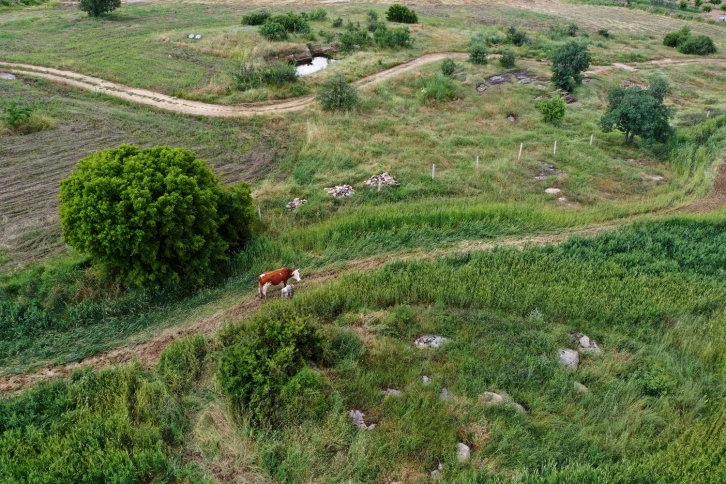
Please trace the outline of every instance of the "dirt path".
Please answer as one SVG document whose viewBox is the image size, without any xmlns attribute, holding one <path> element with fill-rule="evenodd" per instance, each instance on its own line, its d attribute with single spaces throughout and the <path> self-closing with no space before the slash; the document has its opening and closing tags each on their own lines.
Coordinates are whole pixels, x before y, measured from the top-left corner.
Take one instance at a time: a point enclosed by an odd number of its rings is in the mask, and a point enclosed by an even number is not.
<svg viewBox="0 0 726 484">
<path fill-rule="evenodd" d="M 184 114 L 218 117 L 245 117 L 268 114 L 282 114 L 301 110 L 315 102 L 314 95 L 273 103 L 238 105 L 218 105 L 181 99 L 152 91 L 125 86 L 98 78 L 73 72 L 25 64 L 0 62 L 0 68 L 13 74 L 43 78 L 51 81 L 113 96 L 130 101 Z M 426 64 L 443 60 L 448 57 L 457 58 L 464 58 L 467 54 L 455 53 L 440 53 L 438 54 L 427 54 L 413 60 L 359 80 L 355 83 L 358 87 L 369 85 L 414 69 Z"/>
</svg>

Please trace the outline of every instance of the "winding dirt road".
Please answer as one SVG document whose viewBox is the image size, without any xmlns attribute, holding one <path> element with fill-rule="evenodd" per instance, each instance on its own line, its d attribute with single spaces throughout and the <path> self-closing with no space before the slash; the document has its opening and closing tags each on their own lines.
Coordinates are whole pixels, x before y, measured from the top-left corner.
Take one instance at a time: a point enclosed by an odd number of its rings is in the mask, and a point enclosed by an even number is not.
<svg viewBox="0 0 726 484">
<path fill-rule="evenodd" d="M 152 91 L 122 85 L 94 77 L 73 72 L 26 64 L 0 62 L 0 69 L 18 75 L 43 78 L 55 82 L 113 96 L 133 102 L 151 106 L 161 109 L 185 114 L 215 117 L 246 117 L 269 114 L 283 114 L 304 109 L 315 101 L 314 95 L 279 102 L 239 105 L 221 105 L 185 100 Z M 465 58 L 467 54 L 455 53 L 440 53 L 438 54 L 427 54 L 410 61 L 359 80 L 355 84 L 360 87 L 378 82 L 429 63 L 440 61 L 446 58 Z"/>
</svg>

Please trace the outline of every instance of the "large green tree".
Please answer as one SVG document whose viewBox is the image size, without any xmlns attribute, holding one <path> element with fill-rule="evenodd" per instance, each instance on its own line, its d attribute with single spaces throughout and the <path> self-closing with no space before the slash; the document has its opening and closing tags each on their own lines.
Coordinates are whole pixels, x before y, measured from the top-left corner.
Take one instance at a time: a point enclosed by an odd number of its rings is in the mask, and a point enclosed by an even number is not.
<svg viewBox="0 0 726 484">
<path fill-rule="evenodd" d="M 583 72 L 590 66 L 590 55 L 587 46 L 574 41 L 572 41 L 557 49 L 552 58 L 552 82 L 559 88 L 571 92 L 582 83 L 583 77 Z"/>
<path fill-rule="evenodd" d="M 604 132 L 610 132 L 615 129 L 625 133 L 625 141 L 628 145 L 633 142 L 635 136 L 639 136 L 647 141 L 664 142 L 673 134 L 673 129 L 669 124 L 669 119 L 672 114 L 670 109 L 664 105 L 664 100 L 669 92 L 668 84 L 661 77 L 651 80 L 648 90 L 637 87 L 617 87 L 608 92 L 608 107 L 599 124 Z"/>
<path fill-rule="evenodd" d="M 249 238 L 254 217 L 249 188 L 243 184 L 230 189 L 221 187 L 217 178 L 204 161 L 196 159 L 195 154 L 185 149 L 162 147 L 142 149 L 130 144 L 94 153 L 82 160 L 73 174 L 60 183 L 60 215 L 64 238 L 69 245 L 82 252 L 89 254 L 116 279 L 139 286 L 195 286 L 204 282 L 220 263 L 228 259 L 229 253 L 240 249 Z"/>
</svg>

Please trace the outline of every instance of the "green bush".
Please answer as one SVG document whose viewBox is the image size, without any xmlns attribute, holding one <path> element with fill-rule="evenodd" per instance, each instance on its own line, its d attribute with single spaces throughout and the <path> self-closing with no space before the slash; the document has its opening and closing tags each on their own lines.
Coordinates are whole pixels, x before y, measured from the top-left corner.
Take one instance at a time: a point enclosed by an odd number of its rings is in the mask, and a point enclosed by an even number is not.
<svg viewBox="0 0 726 484">
<path fill-rule="evenodd" d="M 454 60 L 450 58 L 447 58 L 442 62 L 441 69 L 443 75 L 449 77 L 453 76 L 454 73 L 456 69 L 456 64 Z"/>
<path fill-rule="evenodd" d="M 679 53 L 694 55 L 708 55 L 718 52 L 713 41 L 710 37 L 704 35 L 688 36 L 685 40 L 678 44 L 677 49 Z"/>
<path fill-rule="evenodd" d="M 686 0 L 680 0 L 679 7 L 682 10 L 686 10 L 688 7 L 688 1 Z"/>
<path fill-rule="evenodd" d="M 582 83 L 583 77 L 583 72 L 590 66 L 590 55 L 586 45 L 577 43 L 576 41 L 572 41 L 557 49 L 552 57 L 552 82 L 559 88 L 571 92 Z"/>
<path fill-rule="evenodd" d="M 579 28 L 575 23 L 571 23 L 567 28 L 567 33 L 570 37 L 574 37 L 578 35 Z"/>
<path fill-rule="evenodd" d="M 710 5 L 703 5 L 701 8 L 702 11 L 707 13 L 712 11 L 712 6 Z"/>
<path fill-rule="evenodd" d="M 726 4 L 722 4 L 724 5 L 720 5 L 722 6 L 720 7 L 722 11 L 726 11 Z"/>
<path fill-rule="evenodd" d="M 410 47 L 412 44 L 412 40 L 410 31 L 408 27 L 392 28 L 388 28 L 381 23 L 374 32 L 374 40 L 379 47 L 392 49 L 402 47 Z"/>
<path fill-rule="evenodd" d="M 389 7 L 386 13 L 386 17 L 389 21 L 393 22 L 413 24 L 418 22 L 417 16 L 415 12 L 407 7 L 398 4 L 394 4 Z"/>
<path fill-rule="evenodd" d="M 333 28 L 340 28 L 343 24 L 343 19 L 339 17 L 338 19 L 333 20 L 332 24 L 331 24 Z"/>
<path fill-rule="evenodd" d="M 220 355 L 218 370 L 218 378 L 225 393 L 240 416 L 247 411 L 256 423 L 263 423 L 274 420 L 282 390 L 288 383 L 304 366 L 307 360 L 320 361 L 324 357 L 325 351 L 324 337 L 313 320 L 306 318 L 287 318 L 273 319 L 258 317 L 237 333 L 222 337 L 228 345 Z"/>
<path fill-rule="evenodd" d="M 484 65 L 488 63 L 488 52 L 486 46 L 482 43 L 477 42 L 472 44 L 469 48 L 469 60 L 472 64 L 479 65 Z"/>
<path fill-rule="evenodd" d="M 529 43 L 529 39 L 527 34 L 525 31 L 517 29 L 513 26 L 507 29 L 507 42 L 512 44 L 516 46 L 522 46 Z"/>
<path fill-rule="evenodd" d="M 565 100 L 558 96 L 548 99 L 544 99 L 539 101 L 536 105 L 542 116 L 543 121 L 550 124 L 557 124 L 561 123 L 565 115 L 566 108 L 566 104 Z"/>
<path fill-rule="evenodd" d="M 33 106 L 20 104 L 14 101 L 12 101 L 5 106 L 4 111 L 4 120 L 6 124 L 12 128 L 17 128 L 29 120 L 34 110 Z"/>
<path fill-rule="evenodd" d="M 264 38 L 269 41 L 282 41 L 287 39 L 288 35 L 287 31 L 283 25 L 276 22 L 272 22 L 268 20 L 260 26 L 259 31 L 260 35 Z"/>
<path fill-rule="evenodd" d="M 508 69 L 515 67 L 516 61 L 515 54 L 511 51 L 506 51 L 502 53 L 499 61 L 501 66 Z"/>
<path fill-rule="evenodd" d="M 323 374 L 306 366 L 291 378 L 280 390 L 279 405 L 282 413 L 281 419 L 289 423 L 298 423 L 302 421 L 318 421 L 323 419 L 333 406 L 333 389 L 331 384 Z"/>
<path fill-rule="evenodd" d="M 700 7 L 702 5 L 703 1 L 704 0 L 694 0 L 694 3 L 695 7 Z"/>
<path fill-rule="evenodd" d="M 456 98 L 458 94 L 458 90 L 457 86 L 450 78 L 443 75 L 439 75 L 426 78 L 421 82 L 420 99 L 427 101 L 431 100 L 436 101 L 447 101 Z"/>
<path fill-rule="evenodd" d="M 293 64 L 279 62 L 275 62 L 267 66 L 267 68 L 261 71 L 261 75 L 263 83 L 277 86 L 297 82 L 298 78 L 296 69 Z"/>
<path fill-rule="evenodd" d="M 355 30 L 342 33 L 339 37 L 339 40 L 341 44 L 341 50 L 345 52 L 350 52 L 356 49 L 362 49 L 368 46 L 370 40 L 367 31 L 361 30 Z"/>
<path fill-rule="evenodd" d="M 670 47 L 676 47 L 690 36 L 690 29 L 688 26 L 684 26 L 683 28 L 677 31 L 669 33 L 665 36 L 663 41 L 663 45 Z"/>
<path fill-rule="evenodd" d="M 88 13 L 89 16 L 94 17 L 99 17 L 104 14 L 114 11 L 121 6 L 121 0 L 80 0 L 79 5 L 79 9 Z"/>
<path fill-rule="evenodd" d="M 309 24 L 304 16 L 290 12 L 286 14 L 272 14 L 266 21 L 266 23 L 276 23 L 282 25 L 285 30 L 290 33 L 303 34 L 309 33 L 311 30 Z"/>
<path fill-rule="evenodd" d="M 201 333 L 174 341 L 168 345 L 160 355 L 157 371 L 172 392 L 184 392 L 190 389 L 191 385 L 198 379 L 201 374 L 203 360 L 206 353 L 206 343 Z"/>
<path fill-rule="evenodd" d="M 258 12 L 252 12 L 243 16 L 242 21 L 243 25 L 253 26 L 257 26 L 261 25 L 270 17 L 270 13 L 265 11 L 260 11 Z"/>
<path fill-rule="evenodd" d="M 351 111 L 356 109 L 360 103 L 357 89 L 352 85 L 348 83 L 346 79 L 342 74 L 338 73 L 333 77 L 323 83 L 319 89 L 317 95 L 317 99 L 324 111 Z"/>
<path fill-rule="evenodd" d="M 311 11 L 301 13 L 301 15 L 305 18 L 310 21 L 323 21 L 327 20 L 327 11 L 323 8 L 318 8 Z"/>
<path fill-rule="evenodd" d="M 375 32 L 377 28 L 381 25 L 378 20 L 378 13 L 374 10 L 369 10 L 367 13 L 367 30 L 371 32 Z"/>
<path fill-rule="evenodd" d="M 253 66 L 249 65 L 241 64 L 238 69 L 234 72 L 232 74 L 235 84 L 236 89 L 242 91 L 258 88 L 262 86 L 262 77 L 260 71 Z"/>
<path fill-rule="evenodd" d="M 720 5 L 722 2 L 722 0 L 709 0 L 709 4 L 710 3 L 714 5 Z"/>
<path fill-rule="evenodd" d="M 608 31 L 610 30 L 606 29 L 602 28 L 604 29 L 599 29 L 597 32 L 599 35 L 605 38 L 609 38 L 613 35 Z"/>
<path fill-rule="evenodd" d="M 196 159 L 194 153 L 181 148 L 159 147 L 143 149 L 130 145 L 123 145 L 116 148 L 96 152 L 80 161 L 75 171 L 60 183 L 60 218 L 65 242 L 79 251 L 87 254 L 113 278 L 122 282 L 140 286 L 178 286 L 181 282 L 192 288 L 205 282 L 228 257 L 230 253 L 241 249 L 250 236 L 253 217 L 249 188 L 243 184 L 231 189 L 223 187 L 204 161 Z"/>
</svg>

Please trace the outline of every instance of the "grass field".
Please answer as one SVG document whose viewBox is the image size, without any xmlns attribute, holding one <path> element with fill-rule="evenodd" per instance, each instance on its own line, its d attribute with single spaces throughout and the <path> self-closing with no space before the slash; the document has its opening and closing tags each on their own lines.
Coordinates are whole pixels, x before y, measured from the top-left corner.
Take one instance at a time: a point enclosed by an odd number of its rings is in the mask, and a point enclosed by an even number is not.
<svg viewBox="0 0 726 484">
<path fill-rule="evenodd" d="M 482 67 L 460 60 L 452 80 L 441 80 L 439 61 L 361 87 L 359 110 L 346 114 L 324 112 L 316 105 L 282 115 L 224 119 L 182 115 L 58 85 L 27 75 L 0 81 L 0 115 L 12 100 L 32 106 L 46 129 L 24 135 L 0 123 L 0 387 L 8 391 L 0 400 L 0 482 L 401 482 L 431 482 L 437 470 L 443 482 L 706 482 L 726 481 L 725 278 L 726 178 L 722 163 L 726 137 L 726 78 L 723 74 L 724 26 L 691 21 L 692 32 L 712 35 L 720 52 L 710 58 L 685 57 L 662 45 L 662 35 L 681 27 L 685 21 L 638 8 L 542 1 L 507 4 L 470 0 L 413 2 L 422 22 L 413 26 L 414 47 L 392 51 L 371 47 L 345 54 L 332 67 L 300 82 L 300 87 L 232 91 L 230 72 L 242 62 L 259 62 L 309 41 L 299 36 L 284 44 L 263 43 L 254 28 L 240 26 L 241 14 L 270 2 L 129 2 L 104 20 L 88 19 L 72 5 L 52 3 L 34 7 L 0 7 L 0 60 L 57 67 L 169 95 L 229 105 L 309 94 L 336 72 L 357 80 L 430 52 L 465 52 L 472 34 L 490 38 L 490 54 L 514 50 L 518 65 L 510 70 L 530 82 L 493 83 L 492 77 L 508 72 L 493 58 Z M 125 287 L 112 281 L 91 259 L 64 246 L 58 220 L 58 184 L 84 155 L 124 143 L 177 146 L 194 150 L 227 184 L 248 181 L 262 220 L 250 245 L 218 271 L 218 277 L 194 292 Z M 677 136 L 669 145 L 624 144 L 621 132 L 603 134 L 597 126 L 612 87 L 647 84 L 654 75 L 668 80 Z M 564 31 L 572 21 L 580 27 L 575 39 L 589 46 L 594 64 L 560 125 L 545 124 L 535 105 L 537 97 L 553 94 L 548 59 L 571 38 Z M 303 279 L 294 300 L 255 300 L 256 275 L 283 266 L 301 268 Z M 370 7 L 382 15 L 386 2 L 324 4 L 329 19 L 312 23 L 313 30 L 329 29 L 333 18 L 363 22 Z M 560 349 L 578 349 L 577 332 L 596 340 L 601 353 L 580 352 L 579 368 L 569 372 L 558 363 Z M 503 40 L 510 24 L 526 30 L 531 42 L 518 48 Z M 378 190 L 362 182 L 385 170 L 402 184 Z M 439 348 L 419 349 L 413 342 L 421 335 L 440 335 L 449 339 Z M 334 199 L 323 188 L 348 183 L 357 191 L 351 199 Z M 282 11 L 317 8 L 318 1 L 285 2 Z M 371 430 L 356 428 L 349 411 L 360 410 Z M 296 196 L 308 201 L 292 213 L 284 205 Z M 456 457 L 457 443 L 468 446 L 471 456 L 462 462 Z M 487 402 L 484 392 L 501 394 L 504 404 Z M 429 98 L 438 90 L 451 92 L 438 101 Z M 205 36 L 196 43 L 185 38 L 191 32 Z"/>
</svg>

